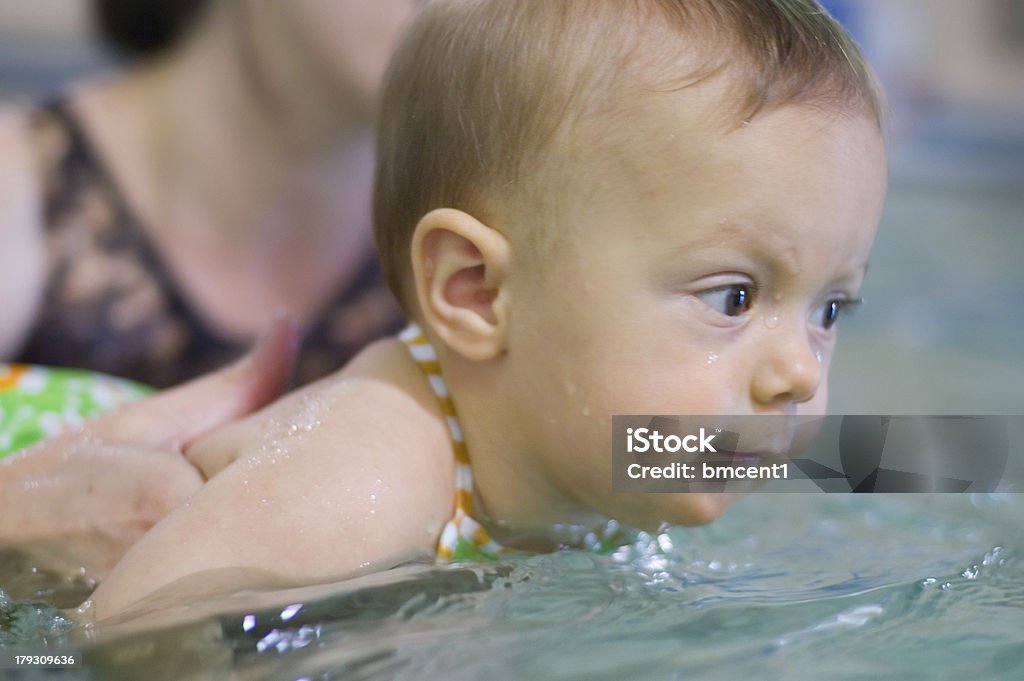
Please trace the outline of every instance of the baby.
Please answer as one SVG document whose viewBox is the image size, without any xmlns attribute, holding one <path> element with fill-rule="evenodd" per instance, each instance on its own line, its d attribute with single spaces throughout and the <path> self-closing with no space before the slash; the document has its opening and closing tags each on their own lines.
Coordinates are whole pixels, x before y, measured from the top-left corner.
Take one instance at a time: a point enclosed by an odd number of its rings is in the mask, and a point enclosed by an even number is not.
<svg viewBox="0 0 1024 681">
<path fill-rule="evenodd" d="M 428 4 L 394 58 L 383 97 L 374 211 L 379 250 L 392 287 L 415 324 L 397 338 L 371 345 L 340 372 L 194 444 L 186 453 L 209 481 L 137 543 L 94 594 L 94 617 L 107 618 L 174 580 L 215 568 L 242 568 L 299 581 L 323 581 L 388 567 L 410 558 L 490 555 L 501 551 L 502 534 L 536 534 L 561 522 L 587 526 L 609 517 L 636 527 L 707 523 L 722 514 L 732 498 L 725 494 L 613 494 L 609 427 L 614 414 L 823 414 L 837 315 L 857 297 L 886 193 L 881 94 L 851 39 L 811 0 L 438 0 Z"/>
</svg>

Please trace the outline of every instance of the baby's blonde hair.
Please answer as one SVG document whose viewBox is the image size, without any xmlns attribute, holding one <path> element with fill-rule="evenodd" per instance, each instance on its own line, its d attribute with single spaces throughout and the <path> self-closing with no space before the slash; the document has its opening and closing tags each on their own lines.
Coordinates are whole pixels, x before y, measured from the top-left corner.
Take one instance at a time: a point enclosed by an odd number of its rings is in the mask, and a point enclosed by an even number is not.
<svg viewBox="0 0 1024 681">
<path fill-rule="evenodd" d="M 881 128 L 885 105 L 877 81 L 853 40 L 814 0 L 432 0 L 418 17 L 393 58 L 384 88 L 380 114 L 373 212 L 376 239 L 385 276 L 396 295 L 409 308 L 408 292 L 403 290 L 410 271 L 410 238 L 420 218 L 436 207 L 458 208 L 486 221 L 508 197 L 539 192 L 529 181 L 555 140 L 567 130 L 586 128 L 593 144 L 615 135 L 622 122 L 615 107 L 650 93 L 674 91 L 719 75 L 727 76 L 732 103 L 716 123 L 726 128 L 749 120 L 762 111 L 797 103 L 873 117 Z"/>
</svg>

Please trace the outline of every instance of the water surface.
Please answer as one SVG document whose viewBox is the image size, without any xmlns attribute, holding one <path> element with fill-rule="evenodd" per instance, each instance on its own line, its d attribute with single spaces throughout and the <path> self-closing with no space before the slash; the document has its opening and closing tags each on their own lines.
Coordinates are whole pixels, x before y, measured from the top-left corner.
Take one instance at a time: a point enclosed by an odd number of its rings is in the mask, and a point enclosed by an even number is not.
<svg viewBox="0 0 1024 681">
<path fill-rule="evenodd" d="M 32 606 L 22 583 L 19 598 L 0 606 L 0 645 L 19 647 L 34 639 L 82 651 L 87 666 L 45 678 L 88 679 L 480 679 L 742 679 L 746 678 L 829 679 L 1024 679 L 1024 499 L 1019 495 L 759 495 L 745 499 L 720 521 L 700 529 L 674 528 L 656 536 L 643 534 L 610 556 L 577 551 L 518 557 L 491 565 L 454 567 L 412 566 L 332 585 L 250 594 L 169 610 L 89 631 L 73 628 L 54 610 Z M 76 586 L 66 581 L 36 600 L 73 599 Z"/>
</svg>

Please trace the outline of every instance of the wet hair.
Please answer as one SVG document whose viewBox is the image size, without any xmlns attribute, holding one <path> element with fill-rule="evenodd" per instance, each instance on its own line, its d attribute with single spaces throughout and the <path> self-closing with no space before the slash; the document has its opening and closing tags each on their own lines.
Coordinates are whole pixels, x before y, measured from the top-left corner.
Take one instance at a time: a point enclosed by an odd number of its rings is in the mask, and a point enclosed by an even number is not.
<svg viewBox="0 0 1024 681">
<path fill-rule="evenodd" d="M 721 75 L 726 85 L 721 121 L 709 121 L 709 126 L 738 127 L 763 112 L 789 104 L 802 104 L 845 115 L 865 115 L 883 127 L 884 101 L 875 77 L 853 40 L 815 0 L 432 0 L 413 24 L 392 60 L 382 94 L 373 208 L 375 234 L 385 277 L 409 312 L 410 239 L 421 216 L 441 206 L 463 210 L 487 222 L 511 200 L 541 197 L 551 189 L 530 184 L 566 137 L 586 137 L 575 149 L 599 147 L 630 129 L 627 112 L 645 97 L 686 88 Z"/>
<path fill-rule="evenodd" d="M 101 36 L 113 47 L 129 56 L 144 58 L 158 55 L 175 46 L 185 33 L 195 25 L 197 19 L 210 4 L 209 0 L 93 0 L 93 13 L 95 25 Z"/>
</svg>

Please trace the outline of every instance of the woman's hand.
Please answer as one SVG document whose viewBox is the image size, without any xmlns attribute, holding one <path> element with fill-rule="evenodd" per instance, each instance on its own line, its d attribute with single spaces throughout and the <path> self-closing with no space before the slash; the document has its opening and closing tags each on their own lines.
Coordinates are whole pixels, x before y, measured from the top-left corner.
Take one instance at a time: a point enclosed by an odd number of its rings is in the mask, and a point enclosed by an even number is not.
<svg viewBox="0 0 1024 681">
<path fill-rule="evenodd" d="M 188 444 L 203 434 L 253 412 L 277 397 L 285 386 L 293 364 L 297 344 L 294 323 L 279 318 L 246 357 L 232 365 L 87 422 L 82 428 L 61 434 L 0 461 L 0 544 L 25 550 L 39 566 L 100 580 L 144 533 L 201 487 L 205 477 L 182 453 Z"/>
</svg>

